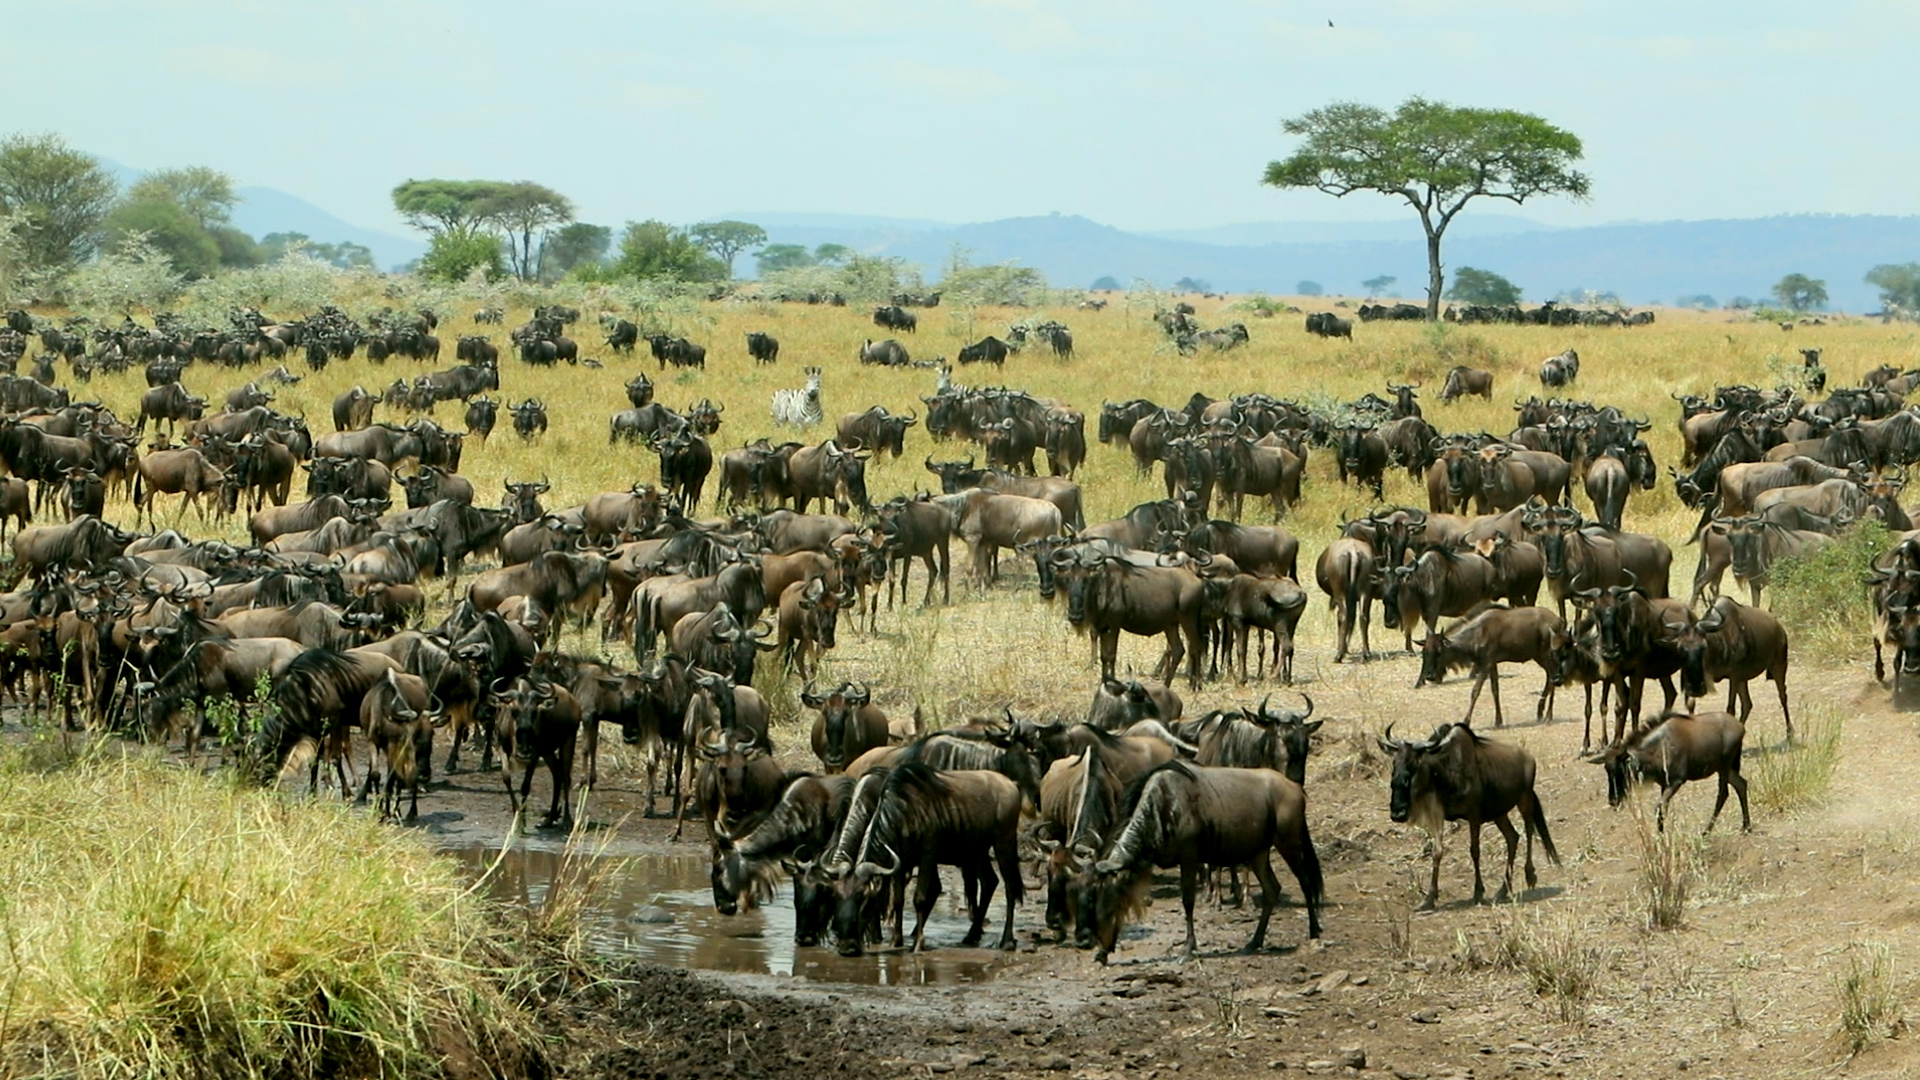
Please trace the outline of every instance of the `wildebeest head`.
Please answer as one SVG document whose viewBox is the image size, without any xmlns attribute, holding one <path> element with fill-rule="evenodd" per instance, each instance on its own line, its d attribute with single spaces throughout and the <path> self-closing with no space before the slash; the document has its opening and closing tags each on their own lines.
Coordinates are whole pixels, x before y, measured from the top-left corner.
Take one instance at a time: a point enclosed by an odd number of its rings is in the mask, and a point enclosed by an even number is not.
<svg viewBox="0 0 1920 1080">
<path fill-rule="evenodd" d="M 517 524 L 523 524 L 540 518 L 544 512 L 539 496 L 550 490 L 550 484 L 544 475 L 541 482 L 512 482 L 503 478 L 503 486 L 507 494 L 502 504 L 503 508 L 513 511 Z"/>
<path fill-rule="evenodd" d="M 802 691 L 801 700 L 804 705 L 821 713 L 825 734 L 825 752 L 823 763 L 829 773 L 842 773 L 853 758 L 854 738 L 858 734 L 857 713 L 872 700 L 870 689 L 865 683 L 843 682 L 836 688 L 824 694 L 816 693 L 810 682 Z"/>
<path fill-rule="evenodd" d="M 1699 619 L 1680 624 L 1669 623 L 1663 627 L 1664 643 L 1680 654 L 1682 691 L 1690 698 L 1704 697 L 1712 688 L 1707 675 L 1706 662 L 1709 635 L 1716 634 L 1723 626 L 1728 612 L 1722 606 L 1731 602 L 1723 598 L 1710 607 Z"/>
<path fill-rule="evenodd" d="M 936 462 L 929 456 L 924 463 L 926 470 L 940 478 L 943 494 L 955 494 L 963 488 L 962 478 L 968 474 L 975 472 L 975 458 L 970 454 L 965 461 L 944 461 Z"/>
<path fill-rule="evenodd" d="M 1377 741 L 1380 748 L 1392 761 L 1390 819 L 1397 823 L 1414 823 L 1437 837 L 1444 818 L 1443 794 L 1459 784 L 1462 753 L 1470 745 L 1474 737 L 1464 724 L 1438 728 L 1426 741 L 1395 740 L 1391 734 L 1391 725 Z"/>
</svg>

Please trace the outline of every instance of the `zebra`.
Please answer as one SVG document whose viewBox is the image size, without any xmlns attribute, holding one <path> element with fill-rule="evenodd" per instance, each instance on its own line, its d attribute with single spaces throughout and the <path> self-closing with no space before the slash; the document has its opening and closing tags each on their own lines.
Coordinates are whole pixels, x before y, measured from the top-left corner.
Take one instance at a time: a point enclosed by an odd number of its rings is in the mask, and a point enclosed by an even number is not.
<svg viewBox="0 0 1920 1080">
<path fill-rule="evenodd" d="M 774 392 L 771 403 L 771 413 L 776 424 L 809 427 L 820 423 L 824 415 L 820 398 L 821 384 L 821 369 L 817 367 L 804 368 L 807 378 L 805 389 L 785 389 Z"/>
</svg>

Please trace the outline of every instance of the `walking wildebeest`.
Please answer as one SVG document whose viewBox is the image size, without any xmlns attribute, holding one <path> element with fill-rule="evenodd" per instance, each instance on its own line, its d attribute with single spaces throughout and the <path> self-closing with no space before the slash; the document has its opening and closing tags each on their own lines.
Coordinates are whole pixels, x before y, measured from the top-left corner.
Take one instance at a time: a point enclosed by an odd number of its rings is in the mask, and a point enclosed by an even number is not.
<svg viewBox="0 0 1920 1080">
<path fill-rule="evenodd" d="M 1519 746 L 1480 737 L 1465 723 L 1440 726 L 1424 743 L 1392 739 L 1390 726 L 1377 743 L 1392 760 L 1390 816 L 1395 823 L 1414 823 L 1430 835 L 1432 851 L 1432 872 L 1422 910 L 1432 910 L 1437 904 L 1444 821 L 1466 821 L 1475 881 L 1473 903 L 1481 903 L 1485 895 L 1479 850 L 1482 825 L 1491 820 L 1507 840 L 1504 881 L 1494 901 L 1503 902 L 1510 894 L 1518 834 L 1506 815 L 1517 808 L 1526 836 L 1525 880 L 1529 890 L 1537 885 L 1532 850 L 1536 830 L 1548 860 L 1557 866 L 1561 863 L 1549 834 L 1545 812 L 1534 789 L 1536 767 L 1533 757 Z"/>
</svg>

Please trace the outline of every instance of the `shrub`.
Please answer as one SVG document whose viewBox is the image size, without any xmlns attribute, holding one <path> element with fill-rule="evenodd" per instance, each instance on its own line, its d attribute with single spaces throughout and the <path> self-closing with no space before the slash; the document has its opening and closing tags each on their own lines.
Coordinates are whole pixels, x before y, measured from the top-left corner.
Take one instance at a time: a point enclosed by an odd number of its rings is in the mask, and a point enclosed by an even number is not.
<svg viewBox="0 0 1920 1080">
<path fill-rule="evenodd" d="M 1688 899 L 1700 876 L 1701 840 L 1678 827 L 1662 831 L 1636 807 L 1635 821 L 1641 856 L 1636 896 L 1644 909 L 1646 928 L 1657 931 L 1676 929 L 1684 924 Z"/>
<path fill-rule="evenodd" d="M 1847 660 L 1857 655 L 1863 642 L 1871 640 L 1873 611 L 1863 579 L 1872 571 L 1874 559 L 1890 547 L 1889 532 L 1875 520 L 1860 523 L 1839 540 L 1802 557 L 1781 559 L 1772 566 L 1769 589 L 1771 612 L 1785 625 L 1792 628 L 1792 649 L 1801 656 L 1811 655 L 1825 661 Z"/>
<path fill-rule="evenodd" d="M 1593 936 L 1570 911 L 1563 910 L 1526 915 L 1515 909 L 1501 928 L 1498 940 L 1498 963 L 1525 976 L 1536 995 L 1552 999 L 1561 1021 L 1570 1022 L 1579 1018 L 1597 986 L 1607 958 L 1603 948 L 1590 943 Z"/>
<path fill-rule="evenodd" d="M 449 230 L 434 234 L 427 253 L 420 261 L 419 272 L 423 277 L 443 282 L 462 282 L 476 269 L 482 270 L 487 280 L 497 279 L 505 273 L 504 255 L 499 237 L 483 233 L 457 233 Z"/>
<path fill-rule="evenodd" d="M 1744 771 L 1750 780 L 1750 795 L 1755 812 L 1782 814 L 1819 804 L 1828 792 L 1839 758 L 1843 723 L 1837 710 L 1827 706 L 1808 706 L 1802 703 L 1798 742 L 1790 746 L 1772 749 L 1753 757 Z"/>
</svg>

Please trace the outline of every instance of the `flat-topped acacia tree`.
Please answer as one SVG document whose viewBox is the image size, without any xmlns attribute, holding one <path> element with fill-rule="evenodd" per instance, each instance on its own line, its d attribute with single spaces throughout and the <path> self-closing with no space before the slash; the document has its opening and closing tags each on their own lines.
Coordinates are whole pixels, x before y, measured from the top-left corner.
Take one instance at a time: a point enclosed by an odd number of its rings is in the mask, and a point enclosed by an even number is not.
<svg viewBox="0 0 1920 1080">
<path fill-rule="evenodd" d="M 1583 156 L 1580 138 L 1536 116 L 1516 111 L 1463 108 L 1413 97 L 1391 112 L 1359 103 L 1336 103 L 1282 122 L 1285 133 L 1306 139 L 1289 157 L 1268 163 L 1262 182 L 1281 188 L 1313 188 L 1340 197 L 1363 190 L 1402 198 L 1416 210 L 1426 235 L 1429 271 L 1428 318 L 1437 320 L 1444 282 L 1440 251 L 1443 235 L 1455 217 L 1474 197 L 1500 198 L 1519 204 L 1534 196 L 1557 195 L 1586 198 L 1591 178 L 1572 167 Z"/>
</svg>

